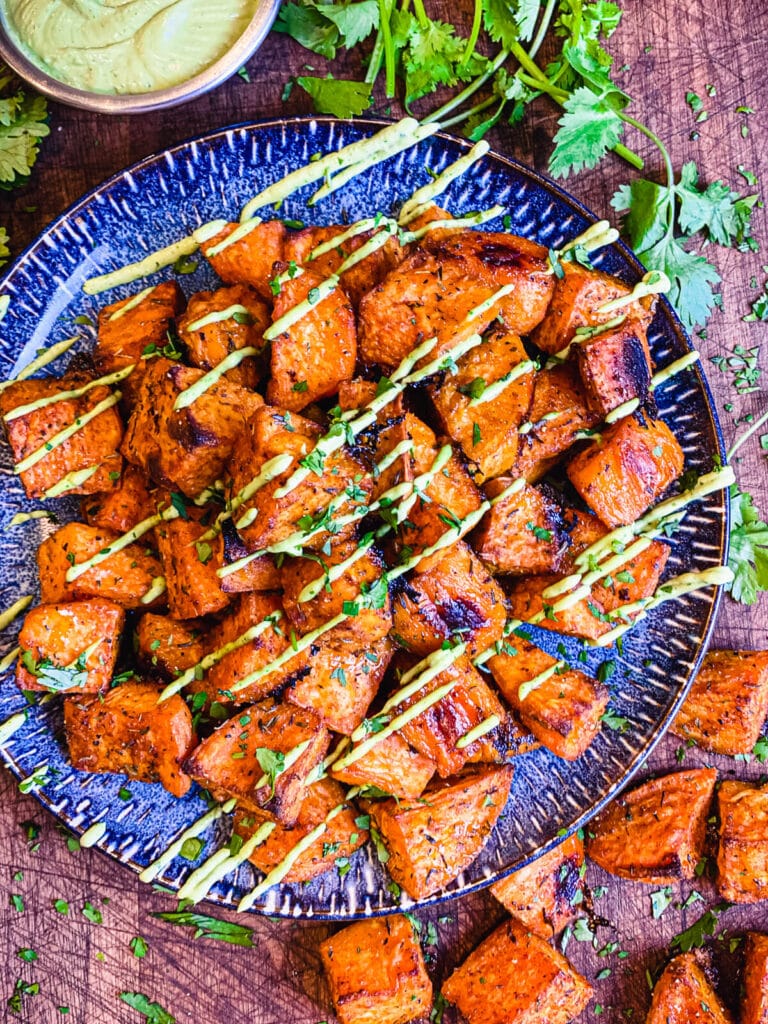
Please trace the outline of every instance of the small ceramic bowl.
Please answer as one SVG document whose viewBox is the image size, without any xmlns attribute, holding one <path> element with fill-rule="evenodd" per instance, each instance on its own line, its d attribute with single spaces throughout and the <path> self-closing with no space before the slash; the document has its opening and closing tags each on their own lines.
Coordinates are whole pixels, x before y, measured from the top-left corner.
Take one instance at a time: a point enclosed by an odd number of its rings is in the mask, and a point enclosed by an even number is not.
<svg viewBox="0 0 768 1024">
<path fill-rule="evenodd" d="M 260 0 L 257 10 L 247 28 L 226 54 L 202 72 L 176 86 L 140 94 L 108 94 L 75 88 L 49 75 L 28 58 L 14 42 L 8 30 L 5 14 L 0 9 L 0 56 L 10 68 L 42 94 L 66 105 L 107 114 L 123 114 L 144 113 L 185 103 L 211 90 L 233 75 L 256 51 L 268 33 L 279 9 L 280 0 Z"/>
</svg>

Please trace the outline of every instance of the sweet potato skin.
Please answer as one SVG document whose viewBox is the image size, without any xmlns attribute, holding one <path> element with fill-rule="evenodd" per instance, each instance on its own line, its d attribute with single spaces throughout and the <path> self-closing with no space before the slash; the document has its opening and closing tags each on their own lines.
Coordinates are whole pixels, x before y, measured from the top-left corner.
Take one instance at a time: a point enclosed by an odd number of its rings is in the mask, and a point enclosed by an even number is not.
<svg viewBox="0 0 768 1024">
<path fill-rule="evenodd" d="M 359 759 L 343 769 L 331 768 L 329 773 L 335 778 L 350 785 L 374 786 L 398 799 L 414 801 L 421 797 L 436 769 L 434 761 L 414 750 L 399 733 L 394 733 L 379 742 Z"/>
<path fill-rule="evenodd" d="M 495 573 L 523 575 L 557 571 L 568 542 L 564 526 L 562 507 L 552 492 L 546 489 L 527 485 L 522 489 L 501 499 L 486 514 L 473 536 L 473 545 L 478 555 Z M 512 477 L 500 477 L 489 482 L 485 489 L 488 498 L 495 499 L 512 483 Z"/>
<path fill-rule="evenodd" d="M 158 690 L 154 684 L 143 682 L 127 682 L 116 687 L 103 696 L 66 697 L 64 701 L 64 724 L 72 765 L 77 770 L 91 772 L 118 772 L 140 781 L 159 782 L 174 796 L 183 797 L 191 786 L 191 780 L 179 765 L 193 747 L 195 741 L 190 710 L 182 698 L 176 694 L 162 704 L 157 704 Z"/>
<path fill-rule="evenodd" d="M 443 985 L 442 992 L 446 999 L 455 1004 L 470 1024 L 568 1024 L 585 1009 L 593 994 L 590 984 L 574 970 L 563 956 L 538 936 L 527 933 L 522 923 L 511 918 L 494 931 L 453 973 Z"/>
<path fill-rule="evenodd" d="M 594 819 L 590 826 L 586 847 L 588 856 L 606 870 L 619 876 L 654 884 L 670 884 L 681 878 L 691 878 L 703 852 L 707 817 L 717 776 L 716 769 L 699 768 L 669 774 L 648 781 L 622 794 Z"/>
<path fill-rule="evenodd" d="M 226 285 L 245 284 L 250 286 L 270 305 L 273 297 L 270 282 L 274 275 L 273 266 L 276 261 L 282 260 L 287 231 L 283 223 L 277 219 L 262 222 L 239 240 L 228 245 L 219 253 L 211 253 L 214 249 L 228 238 L 240 225 L 236 223 L 227 224 L 219 233 L 204 244 L 203 253 L 217 274 Z"/>
<path fill-rule="evenodd" d="M 402 914 L 360 921 L 338 932 L 320 945 L 320 955 L 330 987 L 333 1004 L 340 1024 L 402 1024 L 428 1014 L 432 998 L 432 986 L 426 971 L 420 946 L 410 922 Z"/>
<path fill-rule="evenodd" d="M 179 335 L 185 345 L 191 364 L 206 371 L 212 369 L 230 354 L 245 347 L 262 348 L 263 334 L 270 323 L 270 311 L 268 306 L 248 285 L 238 284 L 213 291 L 203 291 L 191 296 L 185 314 L 176 322 Z M 237 366 L 227 371 L 226 378 L 232 382 L 253 390 L 258 382 L 259 374 L 255 357 L 247 357 Z M 247 309 L 247 317 L 234 316 L 192 329 L 195 323 L 210 313 L 225 310 L 235 304 Z"/>
<path fill-rule="evenodd" d="M 743 995 L 741 1005 L 741 1024 L 768 1024 L 768 935 L 755 932 L 747 933 L 745 952 L 745 967 L 743 979 Z"/>
<path fill-rule="evenodd" d="M 670 962 L 654 987 L 651 1006 L 645 1024 L 733 1024 L 733 1019 L 718 997 L 693 953 L 686 953 L 676 957 Z"/>
<path fill-rule="evenodd" d="M 752 903 L 768 898 L 768 786 L 757 787 L 743 782 L 727 780 L 720 785 L 717 796 L 720 821 L 717 863 L 717 889 L 723 898 L 736 903 Z"/>
<path fill-rule="evenodd" d="M 171 615 L 178 619 L 191 619 L 218 612 L 227 606 L 230 600 L 229 596 L 222 591 L 216 571 L 223 563 L 223 540 L 220 535 L 201 543 L 200 539 L 206 531 L 205 527 L 191 519 L 179 518 L 159 524 L 154 531 L 167 584 L 168 600 Z"/>
</svg>

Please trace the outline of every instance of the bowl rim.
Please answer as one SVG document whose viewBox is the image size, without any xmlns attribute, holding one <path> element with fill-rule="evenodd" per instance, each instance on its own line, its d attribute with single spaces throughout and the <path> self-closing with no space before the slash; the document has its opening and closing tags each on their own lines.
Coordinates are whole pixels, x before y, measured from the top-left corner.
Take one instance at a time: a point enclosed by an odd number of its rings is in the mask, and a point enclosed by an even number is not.
<svg viewBox="0 0 768 1024">
<path fill-rule="evenodd" d="M 229 78 L 257 51 L 269 32 L 278 14 L 281 0 L 257 0 L 257 7 L 247 27 L 231 48 L 207 68 L 176 86 L 143 93 L 126 93 L 122 94 L 102 93 L 76 88 L 49 74 L 28 57 L 16 44 L 8 27 L 7 12 L 0 6 L 0 58 L 18 75 L 38 91 L 49 98 L 68 106 L 103 114 L 139 114 L 173 107 L 189 101 L 212 90 Z"/>
</svg>

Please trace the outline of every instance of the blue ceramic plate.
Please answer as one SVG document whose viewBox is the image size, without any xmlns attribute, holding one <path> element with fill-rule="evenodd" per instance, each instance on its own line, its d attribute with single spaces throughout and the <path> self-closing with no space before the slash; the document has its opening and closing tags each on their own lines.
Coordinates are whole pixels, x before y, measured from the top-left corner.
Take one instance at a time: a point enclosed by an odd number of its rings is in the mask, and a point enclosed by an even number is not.
<svg viewBox="0 0 768 1024">
<path fill-rule="evenodd" d="M 82 282 L 180 238 L 203 222 L 222 216 L 234 219 L 250 196 L 308 159 L 375 131 L 378 122 L 295 119 L 247 125 L 219 131 L 142 161 L 98 187 L 53 223 L 13 266 L 0 290 L 12 297 L 2 328 L 0 375 L 15 375 L 42 346 L 79 332 L 81 351 L 93 345 L 93 329 L 73 322 L 84 315 L 95 321 L 98 307 L 142 287 L 121 288 L 96 299 L 84 296 Z M 541 749 L 517 758 L 510 800 L 483 854 L 435 901 L 483 886 L 552 846 L 561 832 L 579 827 L 626 783 L 664 731 L 680 703 L 707 644 L 718 600 L 712 589 L 662 606 L 626 637 L 622 652 L 592 652 L 585 670 L 595 673 L 604 658 L 615 658 L 611 709 L 631 723 L 624 733 L 604 728 L 583 757 L 571 764 Z M 119 799 L 122 776 L 81 774 L 70 769 L 61 736 L 60 700 L 30 707 L 27 722 L 1 753 L 7 765 L 21 780 L 46 763 L 50 780 L 35 794 L 54 815 L 78 835 L 97 820 L 106 822 L 107 833 L 97 846 L 106 854 L 136 872 L 156 857 L 182 829 L 205 810 L 197 793 L 177 801 L 158 785 L 129 782 L 130 800 Z M 566 192 L 519 164 L 491 154 L 450 188 L 441 202 L 456 215 L 502 203 L 508 211 L 510 231 L 555 248 L 596 219 Z M 285 202 L 280 215 L 326 225 L 379 212 L 392 213 L 411 192 L 468 149 L 463 141 L 439 135 L 371 170 L 314 208 L 305 206 L 309 188 Z M 308 885 L 282 885 L 271 891 L 255 909 L 273 915 L 351 918 L 391 911 L 401 905 L 388 889 L 386 874 L 368 847 L 357 853 L 345 878 L 333 870 Z M 705 473 L 724 452 L 711 396 L 701 371 L 689 370 L 665 384 L 656 395 L 662 417 L 671 425 L 685 451 L 687 468 Z M 14 512 L 31 509 L 13 472 L 9 447 L 0 444 L 1 608 L 37 587 L 34 551 L 55 527 L 44 519 L 7 529 Z M 723 493 L 695 505 L 674 540 L 667 575 L 719 565 L 725 557 L 727 515 Z M 662 301 L 648 337 L 656 364 L 663 366 L 690 348 L 678 319 Z M 634 283 L 642 269 L 626 248 L 617 245 L 600 253 L 595 265 Z M 214 901 L 231 906 L 254 884 L 254 870 L 247 864 L 211 894 Z M 26 706 L 10 671 L 0 681 L 0 720 Z M 214 286 L 214 275 L 202 262 L 195 272 L 178 280 L 187 293 Z M 159 880 L 176 890 L 192 867 L 178 859 Z M 61 520 L 76 516 L 77 502 L 63 499 L 49 503 Z M 542 630 L 534 639 L 553 653 L 560 639 Z M 17 623 L 3 634 L 0 654 L 13 646 Z M 224 837 L 211 829 L 205 853 Z M 570 639 L 565 645 L 574 660 L 580 645 Z"/>
</svg>

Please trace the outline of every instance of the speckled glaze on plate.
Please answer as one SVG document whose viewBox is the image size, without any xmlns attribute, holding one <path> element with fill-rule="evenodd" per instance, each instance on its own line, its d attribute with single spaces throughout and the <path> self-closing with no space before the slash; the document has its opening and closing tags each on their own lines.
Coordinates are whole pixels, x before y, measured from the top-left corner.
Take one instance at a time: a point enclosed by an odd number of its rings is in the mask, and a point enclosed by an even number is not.
<svg viewBox="0 0 768 1024">
<path fill-rule="evenodd" d="M 361 119 L 353 123 L 320 118 L 273 121 L 223 129 L 140 162 L 92 191 L 56 220 L 16 262 L 0 288 L 12 301 L 0 329 L 0 376 L 15 375 L 41 346 L 79 332 L 81 351 L 93 345 L 93 329 L 72 322 L 85 314 L 95 321 L 99 306 L 139 290 L 140 283 L 90 299 L 81 290 L 84 279 L 135 259 L 186 234 L 201 223 L 224 215 L 236 220 L 241 207 L 254 193 L 312 157 L 375 131 L 381 122 Z M 594 674 L 603 659 L 615 658 L 617 670 L 609 681 L 611 709 L 632 723 L 625 733 L 604 728 L 581 759 L 570 764 L 541 748 L 516 759 L 510 800 L 483 854 L 445 891 L 423 902 L 431 903 L 482 887 L 552 846 L 563 832 L 578 828 L 623 786 L 658 741 L 682 700 L 708 642 L 719 599 L 712 589 L 661 606 L 625 638 L 622 652 L 592 650 L 584 670 Z M 70 768 L 61 736 L 60 700 L 30 707 L 27 722 L 2 751 L 2 759 L 20 779 L 47 763 L 51 779 L 35 795 L 59 819 L 78 835 L 95 822 L 104 820 L 108 829 L 97 848 L 132 871 L 139 871 L 206 807 L 196 791 L 178 801 L 159 786 L 124 780 L 123 776 L 79 774 Z M 518 163 L 490 153 L 467 175 L 454 182 L 440 203 L 457 215 L 501 203 L 507 208 L 510 231 L 555 248 L 596 219 L 565 191 Z M 464 141 L 440 135 L 376 167 L 313 208 L 306 207 L 309 188 L 285 201 L 279 215 L 324 224 L 395 210 L 410 193 L 469 148 Z M 369 845 L 355 854 L 345 878 L 333 870 L 308 885 L 277 885 L 253 909 L 271 915 L 349 919 L 389 912 L 410 904 L 388 891 L 388 878 Z M 673 428 L 685 452 L 687 469 L 708 472 L 724 450 L 711 395 L 698 367 L 669 380 L 655 393 L 661 415 Z M 56 527 L 44 519 L 7 529 L 14 512 L 32 509 L 13 473 L 10 449 L 0 444 L 1 609 L 23 594 L 37 592 L 35 549 Z M 674 539 L 667 576 L 723 563 L 727 544 L 727 502 L 720 492 L 692 507 Z M 667 302 L 661 302 L 648 337 L 655 362 L 662 367 L 691 347 Z M 633 283 L 641 275 L 639 264 L 624 246 L 601 251 L 594 264 Z M 247 864 L 211 892 L 211 900 L 232 907 L 254 883 L 254 870 Z M 0 680 L 0 720 L 27 706 L 8 671 Z M 201 259 L 199 269 L 178 279 L 187 294 L 214 285 L 215 277 Z M 178 858 L 158 880 L 175 890 L 194 866 Z M 77 501 L 64 499 L 47 503 L 62 520 L 76 516 Z M 550 632 L 532 629 L 535 640 L 552 653 L 562 640 Z M 226 833 L 226 823 L 208 832 L 204 857 Z M 1 636 L 0 655 L 13 646 L 17 622 Z M 581 644 L 565 638 L 572 663 Z M 131 794 L 127 801 L 116 794 L 126 784 Z M 62 373 L 63 360 L 48 371 Z"/>
</svg>

